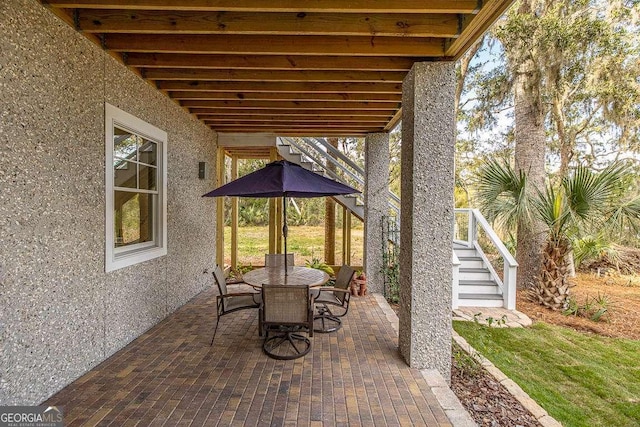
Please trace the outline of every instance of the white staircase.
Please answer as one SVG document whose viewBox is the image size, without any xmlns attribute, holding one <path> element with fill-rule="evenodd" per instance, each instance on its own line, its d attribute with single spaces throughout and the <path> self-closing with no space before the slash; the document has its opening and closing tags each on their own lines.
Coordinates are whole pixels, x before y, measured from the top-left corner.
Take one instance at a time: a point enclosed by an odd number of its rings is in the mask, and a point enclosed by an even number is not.
<svg viewBox="0 0 640 427">
<path fill-rule="evenodd" d="M 486 258 L 482 252 L 475 248 L 470 248 L 460 244 L 454 243 L 454 251 L 460 263 L 458 273 L 458 306 L 491 307 L 503 307 L 503 293 L 487 264 Z"/>
<path fill-rule="evenodd" d="M 455 209 L 455 231 L 453 247 L 453 261 L 454 267 L 452 308 L 465 307 L 503 307 L 511 310 L 515 309 L 517 263 L 514 258 L 480 212 L 476 209 Z M 493 266 L 483 251 L 479 240 L 483 241 L 485 245 L 491 245 L 496 253 L 500 255 L 503 267 L 502 276 L 498 275 Z M 479 239 L 479 230 L 483 232 L 483 238 Z"/>
</svg>

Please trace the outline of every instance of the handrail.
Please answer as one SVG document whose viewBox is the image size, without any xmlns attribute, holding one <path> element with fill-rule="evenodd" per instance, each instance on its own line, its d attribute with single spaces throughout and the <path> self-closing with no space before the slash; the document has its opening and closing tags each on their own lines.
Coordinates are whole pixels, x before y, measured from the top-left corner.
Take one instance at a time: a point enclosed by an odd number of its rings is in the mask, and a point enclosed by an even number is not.
<svg viewBox="0 0 640 427">
<path fill-rule="evenodd" d="M 301 138 L 308 144 L 313 144 L 315 143 L 308 140 L 312 140 L 319 143 L 323 146 L 334 155 L 345 163 L 361 175 L 364 175 L 364 170 L 357 165 L 353 161 L 332 145 L 327 142 L 324 138 L 319 139 L 317 138 L 312 138 L 306 137 L 308 138 Z"/>
<path fill-rule="evenodd" d="M 485 260 L 487 267 L 498 284 L 502 285 L 503 296 L 506 308 L 511 309 L 515 309 L 516 289 L 516 278 L 518 263 L 478 209 L 470 209 L 454 209 L 454 213 L 466 213 L 469 217 L 469 223 L 467 233 L 467 246 L 480 249 L 477 239 L 478 225 L 482 228 L 487 236 L 503 258 L 503 279 L 500 280 L 490 263 Z"/>
<path fill-rule="evenodd" d="M 323 138 L 319 138 L 303 137 L 302 140 L 331 161 L 334 164 L 354 179 L 361 185 L 364 185 L 364 179 L 361 177 L 364 176 L 364 170 L 361 168 L 341 152 L 330 144 Z M 395 204 L 400 205 L 402 200 L 393 192 L 389 191 L 389 197 Z M 331 156 L 327 156 L 325 152 L 316 145 L 317 143 L 326 148 L 330 152 L 335 155 L 335 158 Z M 282 137 L 280 139 L 286 141 L 297 148 L 301 146 L 289 138 Z M 338 159 L 342 161 L 352 168 L 354 172 L 344 167 L 341 163 L 337 161 Z M 399 212 L 399 209 L 394 208 L 395 212 Z"/>
<path fill-rule="evenodd" d="M 502 241 L 497 235 L 493 229 L 478 209 L 472 209 L 473 215 L 477 223 L 481 225 L 487 235 L 496 247 L 502 256 L 508 264 L 518 266 L 518 264 L 515 259 L 511 254 Z"/>
<path fill-rule="evenodd" d="M 336 173 L 325 167 L 320 161 L 301 146 L 294 141 L 289 141 L 287 142 L 298 150 L 308 158 L 321 167 L 326 174 L 330 175 L 333 179 L 341 181 L 341 179 Z M 364 185 L 364 183 L 358 181 L 358 184 Z"/>
<path fill-rule="evenodd" d="M 338 162 L 338 160 L 331 156 L 327 156 L 325 151 L 324 152 L 318 147 L 314 144 L 308 142 L 306 138 L 302 138 L 306 143 L 331 162 L 356 181 L 359 185 L 364 186 L 364 180 Z M 293 141 L 289 141 L 297 148 L 301 147 Z M 329 170 L 320 163 L 316 162 L 325 169 Z"/>
<path fill-rule="evenodd" d="M 364 175 L 364 170 L 362 169 L 350 159 L 337 149 L 330 144 L 323 138 L 302 138 L 308 143 L 310 142 L 307 140 L 312 140 L 319 143 L 330 151 L 334 154 L 341 160 L 351 167 L 359 174 Z M 393 192 L 389 191 L 389 196 L 395 203 L 400 204 L 400 198 Z"/>
</svg>

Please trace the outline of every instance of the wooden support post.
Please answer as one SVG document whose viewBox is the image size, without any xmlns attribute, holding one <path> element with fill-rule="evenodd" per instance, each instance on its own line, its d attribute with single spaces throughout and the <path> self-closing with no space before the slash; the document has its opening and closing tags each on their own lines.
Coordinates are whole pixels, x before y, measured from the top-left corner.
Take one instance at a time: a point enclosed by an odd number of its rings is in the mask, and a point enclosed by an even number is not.
<svg viewBox="0 0 640 427">
<path fill-rule="evenodd" d="M 324 262 L 330 265 L 335 265 L 335 226 L 336 202 L 330 197 L 326 197 L 325 206 L 325 211 L 324 256 Z"/>
<path fill-rule="evenodd" d="M 278 239 L 278 235 L 281 231 L 277 227 L 277 217 L 278 213 L 277 206 L 278 206 L 277 199 L 273 198 L 269 198 L 269 253 L 273 254 L 277 252 Z M 276 160 L 278 155 L 276 147 L 272 147 L 270 151 L 270 161 L 272 162 Z"/>
<path fill-rule="evenodd" d="M 216 207 L 216 258 L 217 264 L 223 267 L 224 263 L 224 198 L 218 196 Z M 217 148 L 216 175 L 217 176 L 216 185 L 218 187 L 224 184 L 225 170 L 225 153 L 223 148 Z"/>
<path fill-rule="evenodd" d="M 280 197 L 275 199 L 276 201 L 276 249 L 275 253 L 282 253 L 283 240 L 282 231 L 283 223 L 282 218 L 283 220 L 283 215 L 282 198 Z"/>
<path fill-rule="evenodd" d="M 342 252 L 343 264 L 350 265 L 351 263 L 351 214 L 349 210 L 345 207 L 343 207 L 343 217 Z"/>
<path fill-rule="evenodd" d="M 231 267 L 234 271 L 237 267 L 238 249 L 238 197 L 232 197 L 231 200 Z M 238 164 L 237 166 L 238 159 L 236 155 L 232 155 L 232 162 L 231 179 L 232 181 L 238 178 Z"/>
</svg>

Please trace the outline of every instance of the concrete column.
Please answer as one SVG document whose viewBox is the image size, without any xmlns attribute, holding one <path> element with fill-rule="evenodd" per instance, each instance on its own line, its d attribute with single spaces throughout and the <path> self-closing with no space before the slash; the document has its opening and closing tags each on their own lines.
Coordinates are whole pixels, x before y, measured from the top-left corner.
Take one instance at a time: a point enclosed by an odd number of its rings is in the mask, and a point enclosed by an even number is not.
<svg viewBox="0 0 640 427">
<path fill-rule="evenodd" d="M 388 214 L 389 151 L 389 133 L 375 133 L 367 135 L 365 142 L 365 177 L 364 200 L 365 211 L 364 226 L 364 267 L 367 277 L 367 286 L 370 291 L 383 293 L 384 281 L 382 270 L 383 259 L 382 218 Z"/>
<path fill-rule="evenodd" d="M 451 365 L 452 242 L 453 234 L 454 146 L 455 128 L 454 105 L 455 75 L 454 63 L 445 62 L 429 63 L 416 63 L 403 82 L 402 112 L 401 187 L 402 210 L 401 216 L 399 345 L 400 352 L 411 367 L 437 369 L 446 379 L 450 379 Z"/>
</svg>

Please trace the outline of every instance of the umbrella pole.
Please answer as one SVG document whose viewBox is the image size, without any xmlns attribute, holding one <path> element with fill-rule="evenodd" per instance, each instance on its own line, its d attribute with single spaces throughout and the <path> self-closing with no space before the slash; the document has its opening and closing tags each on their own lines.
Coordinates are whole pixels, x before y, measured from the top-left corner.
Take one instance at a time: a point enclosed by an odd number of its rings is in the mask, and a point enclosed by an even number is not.
<svg viewBox="0 0 640 427">
<path fill-rule="evenodd" d="M 283 197 L 283 225 L 284 247 L 284 253 L 285 257 L 284 258 L 285 276 L 288 276 L 287 253 L 287 236 L 288 232 L 287 223 L 287 199 L 286 195 L 284 196 Z"/>
</svg>

